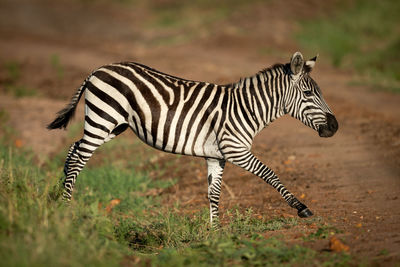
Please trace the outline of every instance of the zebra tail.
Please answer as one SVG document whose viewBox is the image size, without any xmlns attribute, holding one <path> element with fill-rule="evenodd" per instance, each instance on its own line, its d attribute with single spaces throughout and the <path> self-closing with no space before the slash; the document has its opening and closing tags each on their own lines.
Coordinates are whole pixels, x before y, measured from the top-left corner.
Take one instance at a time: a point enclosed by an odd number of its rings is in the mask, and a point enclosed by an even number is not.
<svg viewBox="0 0 400 267">
<path fill-rule="evenodd" d="M 50 130 L 55 129 L 65 129 L 67 126 L 69 122 L 73 117 L 78 103 L 83 93 L 86 88 L 86 84 L 89 80 L 90 76 L 89 76 L 80 87 L 72 98 L 70 102 L 65 108 L 61 110 L 57 113 L 57 117 L 54 120 L 54 121 L 49 124 L 48 124 L 46 128 Z"/>
</svg>

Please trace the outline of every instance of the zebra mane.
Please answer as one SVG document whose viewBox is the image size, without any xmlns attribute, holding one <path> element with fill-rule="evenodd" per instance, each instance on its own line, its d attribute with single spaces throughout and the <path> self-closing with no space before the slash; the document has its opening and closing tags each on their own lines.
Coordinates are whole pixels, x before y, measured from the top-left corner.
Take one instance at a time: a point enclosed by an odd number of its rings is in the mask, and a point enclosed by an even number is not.
<svg viewBox="0 0 400 267">
<path fill-rule="evenodd" d="M 240 87 L 242 86 L 244 82 L 248 79 L 254 79 L 252 78 L 262 75 L 260 76 L 265 76 L 266 74 L 272 70 L 276 70 L 282 68 L 284 73 L 287 74 L 291 73 L 290 72 L 290 66 L 287 62 L 287 64 L 279 63 L 277 63 L 267 68 L 261 70 L 255 74 L 251 76 L 243 78 L 240 78 L 238 82 L 236 82 L 224 85 L 224 86 L 229 87 L 235 88 Z"/>
<path fill-rule="evenodd" d="M 263 73 L 270 72 L 271 70 L 275 70 L 281 68 L 282 68 L 285 74 L 289 74 L 290 72 L 290 66 L 287 62 L 287 64 L 280 63 L 276 63 L 270 67 L 264 69 L 258 72 L 256 75 L 261 74 L 265 74 Z"/>
</svg>

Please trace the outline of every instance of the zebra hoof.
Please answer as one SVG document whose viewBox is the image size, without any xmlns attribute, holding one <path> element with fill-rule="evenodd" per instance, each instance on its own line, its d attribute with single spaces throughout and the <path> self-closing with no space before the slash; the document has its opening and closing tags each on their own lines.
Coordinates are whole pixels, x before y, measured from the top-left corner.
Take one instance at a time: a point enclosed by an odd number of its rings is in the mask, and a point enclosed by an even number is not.
<svg viewBox="0 0 400 267">
<path fill-rule="evenodd" d="M 298 216 L 302 218 L 305 218 L 313 216 L 313 213 L 307 208 L 304 209 L 300 211 L 298 211 Z"/>
</svg>

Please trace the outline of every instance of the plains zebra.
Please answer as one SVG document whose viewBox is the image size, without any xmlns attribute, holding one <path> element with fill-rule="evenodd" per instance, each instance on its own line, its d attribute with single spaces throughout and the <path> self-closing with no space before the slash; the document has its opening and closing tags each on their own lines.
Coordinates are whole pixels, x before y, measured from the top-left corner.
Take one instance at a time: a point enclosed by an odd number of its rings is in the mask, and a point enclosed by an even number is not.
<svg viewBox="0 0 400 267">
<path fill-rule="evenodd" d="M 208 196 L 210 204 L 210 222 L 218 220 L 218 205 L 221 191 L 222 175 L 226 161 L 243 168 L 258 176 L 276 189 L 292 208 L 296 208 L 300 217 L 308 217 L 314 214 L 284 187 L 274 172 L 255 157 L 250 151 L 254 136 L 276 119 L 285 114 L 289 114 L 318 132 L 321 137 L 330 137 L 338 130 L 338 123 L 323 98 L 319 87 L 309 74 L 316 62 L 316 57 L 305 62 L 301 53 L 295 52 L 289 64 L 276 64 L 236 83 L 227 85 L 217 85 L 211 83 L 187 80 L 169 75 L 137 63 L 128 62 L 106 65 L 92 72 L 78 90 L 67 107 L 59 112 L 57 118 L 48 125 L 48 129 L 65 128 L 72 117 L 81 96 L 85 91 L 85 121 L 83 138 L 71 145 L 66 159 L 64 171 L 65 175 L 63 197 L 67 201 L 71 199 L 73 189 L 77 176 L 97 148 L 130 127 L 141 140 L 153 147 L 168 152 L 202 157 L 206 159 L 208 170 Z"/>
</svg>

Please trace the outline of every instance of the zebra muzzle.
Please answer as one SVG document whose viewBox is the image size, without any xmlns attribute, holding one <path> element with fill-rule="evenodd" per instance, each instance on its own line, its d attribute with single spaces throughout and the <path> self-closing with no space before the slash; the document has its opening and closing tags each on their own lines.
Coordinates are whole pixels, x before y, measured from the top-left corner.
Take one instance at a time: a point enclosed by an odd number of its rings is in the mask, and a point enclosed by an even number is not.
<svg viewBox="0 0 400 267">
<path fill-rule="evenodd" d="M 326 115 L 326 119 L 327 123 L 319 126 L 318 131 L 320 137 L 330 137 L 334 135 L 338 129 L 338 123 L 334 115 L 327 113 Z"/>
</svg>

